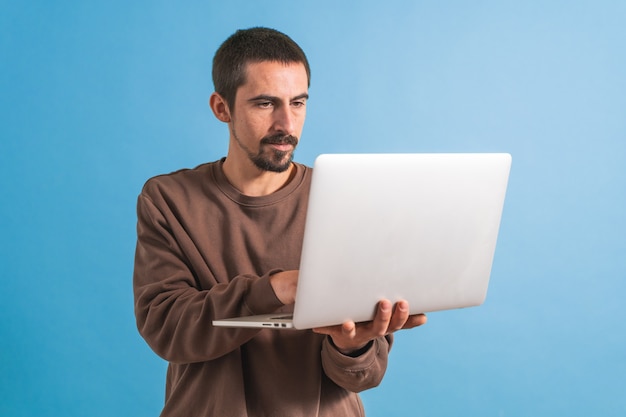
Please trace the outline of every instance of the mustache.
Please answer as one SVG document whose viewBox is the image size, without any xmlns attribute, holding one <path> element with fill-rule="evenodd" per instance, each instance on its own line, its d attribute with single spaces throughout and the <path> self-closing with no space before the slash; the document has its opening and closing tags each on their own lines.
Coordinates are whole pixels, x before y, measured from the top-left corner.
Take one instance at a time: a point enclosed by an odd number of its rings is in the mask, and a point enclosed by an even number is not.
<svg viewBox="0 0 626 417">
<path fill-rule="evenodd" d="M 291 145 L 295 147 L 298 143 L 298 138 L 292 135 L 287 135 L 277 134 L 275 135 L 267 136 L 261 139 L 260 143 L 263 144 L 279 144 L 277 145 L 287 144 Z"/>
</svg>

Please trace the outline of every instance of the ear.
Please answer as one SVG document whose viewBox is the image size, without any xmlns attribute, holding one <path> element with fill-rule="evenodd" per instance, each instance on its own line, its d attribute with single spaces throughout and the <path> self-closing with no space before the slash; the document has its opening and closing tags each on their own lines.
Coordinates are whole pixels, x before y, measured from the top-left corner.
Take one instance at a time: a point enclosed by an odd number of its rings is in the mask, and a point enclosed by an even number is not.
<svg viewBox="0 0 626 417">
<path fill-rule="evenodd" d="M 215 92 L 210 96 L 209 105 L 217 119 L 223 122 L 228 123 L 231 121 L 230 110 L 227 103 L 222 96 Z"/>
</svg>

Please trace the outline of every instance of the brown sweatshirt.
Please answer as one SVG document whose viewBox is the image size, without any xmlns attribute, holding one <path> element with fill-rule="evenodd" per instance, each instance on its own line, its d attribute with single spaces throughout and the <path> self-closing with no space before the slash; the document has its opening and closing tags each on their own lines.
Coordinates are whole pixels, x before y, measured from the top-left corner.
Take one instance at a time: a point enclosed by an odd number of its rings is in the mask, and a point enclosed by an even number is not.
<svg viewBox="0 0 626 417">
<path fill-rule="evenodd" d="M 298 164 L 295 178 L 283 188 L 269 196 L 251 197 L 243 195 L 228 183 L 222 171 L 223 160 L 149 179 L 138 198 L 137 243 L 134 276 L 135 311 L 139 332 L 155 352 L 169 362 L 166 383 L 165 404 L 161 415 L 186 417 L 205 416 L 235 417 L 364 416 L 363 406 L 356 392 L 379 385 L 386 369 L 391 337 L 376 339 L 368 350 L 355 358 L 340 354 L 325 336 L 309 331 L 238 329 L 212 327 L 213 319 L 290 310 L 278 300 L 269 283 L 269 276 L 277 271 L 298 269 L 311 175 L 311 168 Z"/>
</svg>

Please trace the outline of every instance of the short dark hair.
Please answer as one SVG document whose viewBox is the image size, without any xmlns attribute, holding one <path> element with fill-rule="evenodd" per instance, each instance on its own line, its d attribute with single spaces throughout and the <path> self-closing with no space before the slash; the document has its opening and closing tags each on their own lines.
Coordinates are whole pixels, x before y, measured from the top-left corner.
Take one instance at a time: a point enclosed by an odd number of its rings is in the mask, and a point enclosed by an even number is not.
<svg viewBox="0 0 626 417">
<path fill-rule="evenodd" d="M 304 51 L 288 36 L 274 29 L 262 27 L 251 28 L 239 30 L 223 42 L 216 52 L 213 60 L 212 75 L 215 91 L 222 96 L 230 106 L 234 105 L 237 89 L 246 82 L 246 64 L 255 63 L 267 61 L 279 62 L 287 64 L 294 63 L 302 63 L 306 70 L 308 82 L 310 86 L 310 67 Z"/>
</svg>

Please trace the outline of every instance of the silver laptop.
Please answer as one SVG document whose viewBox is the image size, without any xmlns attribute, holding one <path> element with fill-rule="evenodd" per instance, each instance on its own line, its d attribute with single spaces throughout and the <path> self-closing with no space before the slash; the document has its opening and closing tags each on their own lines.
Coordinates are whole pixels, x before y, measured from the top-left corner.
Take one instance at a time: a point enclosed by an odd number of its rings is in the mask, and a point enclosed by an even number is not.
<svg viewBox="0 0 626 417">
<path fill-rule="evenodd" d="M 214 326 L 306 329 L 342 323 L 347 320 L 358 322 L 372 320 L 378 300 L 387 299 L 393 302 L 403 299 L 408 300 L 412 314 L 476 306 L 485 302 L 511 164 L 511 155 L 503 153 L 481 154 L 324 154 L 315 159 L 305 230 L 296 298 L 293 315 L 289 317 L 276 314 L 213 321 Z"/>
</svg>

